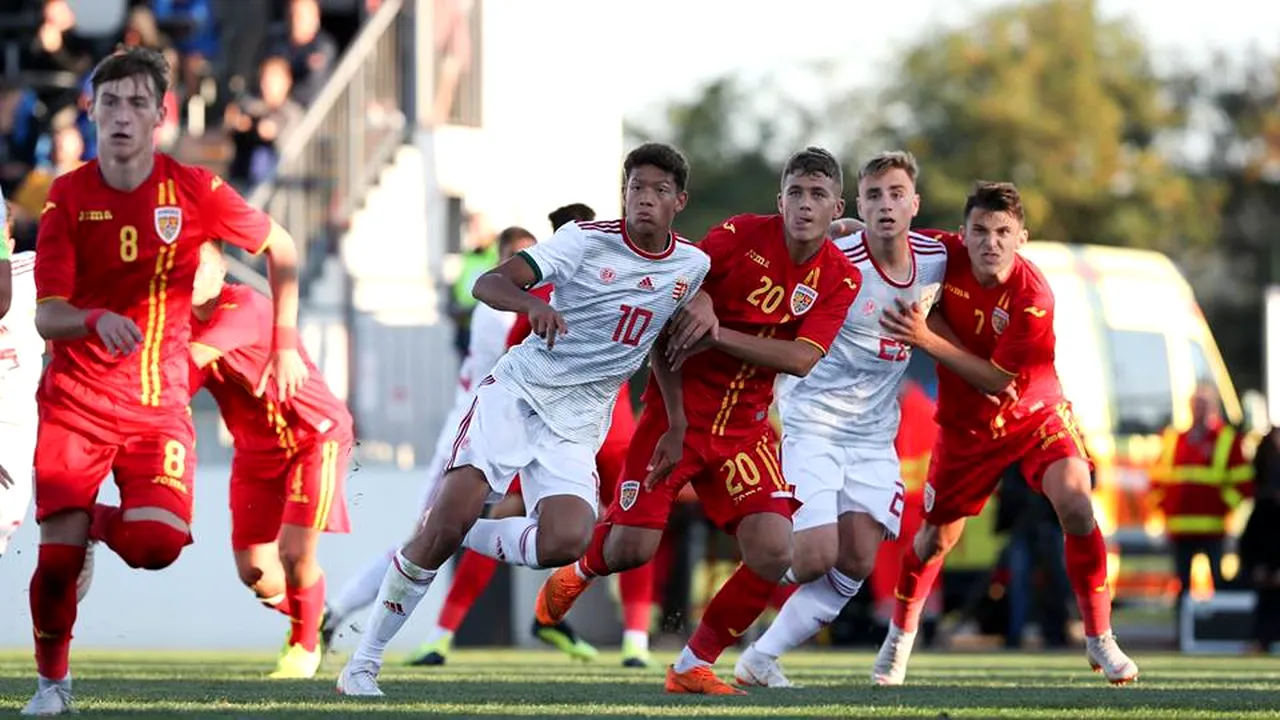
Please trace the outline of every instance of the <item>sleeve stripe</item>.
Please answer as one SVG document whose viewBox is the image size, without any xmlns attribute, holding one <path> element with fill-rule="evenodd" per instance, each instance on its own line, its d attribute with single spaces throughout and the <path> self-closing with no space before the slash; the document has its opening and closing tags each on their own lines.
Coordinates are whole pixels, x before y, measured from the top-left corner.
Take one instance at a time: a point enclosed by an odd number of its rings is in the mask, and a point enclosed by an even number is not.
<svg viewBox="0 0 1280 720">
<path fill-rule="evenodd" d="M 1012 377 L 1017 377 L 1019 373 L 1008 370 L 992 360 L 993 361 L 989 361 L 991 365 L 1001 372 Z"/>
<path fill-rule="evenodd" d="M 533 285 L 536 285 L 542 281 L 544 276 L 539 266 L 532 256 L 527 251 L 521 251 L 516 254 L 525 261 L 533 271 L 535 275 L 535 279 Z"/>
<path fill-rule="evenodd" d="M 41 297 L 37 299 L 37 304 L 41 304 L 47 302 L 57 300 L 67 301 L 69 297 L 57 295 L 48 295 L 50 296 Z"/>
<path fill-rule="evenodd" d="M 797 341 L 806 343 L 819 350 L 821 354 L 825 356 L 829 350 L 819 343 L 808 338 L 804 337 L 796 337 Z"/>
</svg>

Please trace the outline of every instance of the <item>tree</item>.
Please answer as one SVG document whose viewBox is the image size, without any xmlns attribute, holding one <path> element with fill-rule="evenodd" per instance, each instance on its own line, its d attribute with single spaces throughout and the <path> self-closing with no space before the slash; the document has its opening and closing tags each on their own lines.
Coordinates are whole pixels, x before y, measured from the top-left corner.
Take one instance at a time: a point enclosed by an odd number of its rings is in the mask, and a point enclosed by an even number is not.
<svg viewBox="0 0 1280 720">
<path fill-rule="evenodd" d="M 739 78 L 725 77 L 709 82 L 691 99 L 672 102 L 665 110 L 665 127 L 659 130 L 631 125 L 626 132 L 636 141 L 657 140 L 672 143 L 685 154 L 691 166 L 690 204 L 676 219 L 676 230 L 693 241 L 700 240 L 707 230 L 735 213 L 775 213 L 780 171 L 788 155 L 808 142 L 819 122 L 819 115 L 797 103 L 785 102 L 785 94 L 768 81 L 747 91 Z M 771 112 L 765 109 L 766 104 L 781 108 Z"/>
<path fill-rule="evenodd" d="M 1207 243 L 1215 236 L 1217 191 L 1212 183 L 1198 184 L 1164 158 L 1159 142 L 1179 126 L 1180 118 L 1166 102 L 1143 43 L 1125 22 L 1100 22 L 1092 0 L 1045 0 L 1000 8 L 980 17 L 971 25 L 931 37 L 907 51 L 895 79 L 884 92 L 871 136 L 877 148 L 906 147 L 922 160 L 923 225 L 956 226 L 966 193 L 975 179 L 1011 180 L 1022 189 L 1031 233 L 1038 239 L 1172 249 Z"/>
</svg>

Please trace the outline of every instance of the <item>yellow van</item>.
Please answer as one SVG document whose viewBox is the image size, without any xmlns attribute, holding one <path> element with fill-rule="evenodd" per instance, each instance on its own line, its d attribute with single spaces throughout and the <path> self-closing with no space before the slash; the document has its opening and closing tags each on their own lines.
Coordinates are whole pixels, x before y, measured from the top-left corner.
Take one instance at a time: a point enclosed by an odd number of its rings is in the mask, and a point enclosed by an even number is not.
<svg viewBox="0 0 1280 720">
<path fill-rule="evenodd" d="M 1164 522 L 1148 500 L 1148 471 L 1160 453 L 1160 435 L 1168 425 L 1190 425 L 1190 397 L 1198 382 L 1211 382 L 1220 392 L 1225 420 L 1242 425 L 1246 416 L 1209 327 L 1187 281 L 1170 259 L 1156 251 L 1032 241 L 1021 251 L 1044 272 L 1056 296 L 1057 369 L 1077 416 L 1098 469 L 1094 501 L 1100 526 L 1109 540 L 1111 567 L 1118 597 L 1151 597 L 1172 594 L 1176 582 L 1163 544 Z M 994 566 L 1005 539 L 992 533 L 996 502 L 990 502 L 982 515 L 971 521 L 959 545 L 948 558 L 948 570 L 984 571 Z M 934 383 L 932 362 L 923 360 L 910 368 L 910 374 L 927 385 Z M 1233 517 L 1232 530 L 1238 534 L 1248 513 L 1248 502 Z"/>
<path fill-rule="evenodd" d="M 1190 398 L 1198 382 L 1212 383 L 1220 394 L 1224 419 L 1239 426 L 1245 419 L 1241 404 L 1208 325 L 1187 281 L 1169 258 L 1155 251 L 1032 241 L 1022 252 L 1044 272 L 1056 296 L 1057 367 L 1067 396 L 1072 402 L 1098 469 L 1095 503 L 1101 528 L 1109 540 L 1113 552 L 1132 561 L 1120 563 L 1116 594 L 1148 596 L 1172 590 L 1170 569 L 1161 552 L 1157 562 L 1140 562 L 1137 557 L 1160 549 L 1164 533 L 1163 519 L 1154 511 L 1148 498 L 1148 471 L 1160 452 L 1160 434 L 1171 424 L 1182 428 L 1190 425 Z M 1237 520 L 1248 517 L 1244 507 Z"/>
</svg>

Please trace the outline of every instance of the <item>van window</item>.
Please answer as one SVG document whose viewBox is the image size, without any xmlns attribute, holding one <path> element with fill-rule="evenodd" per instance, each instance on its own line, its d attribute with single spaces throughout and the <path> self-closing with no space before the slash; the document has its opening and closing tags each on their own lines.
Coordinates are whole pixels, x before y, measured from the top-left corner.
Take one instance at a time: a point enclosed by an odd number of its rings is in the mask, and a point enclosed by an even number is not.
<svg viewBox="0 0 1280 720">
<path fill-rule="evenodd" d="M 1219 398 L 1219 404 L 1218 409 L 1221 417 L 1228 418 L 1225 400 L 1222 396 L 1222 389 L 1218 384 L 1210 366 L 1207 353 L 1201 343 L 1193 340 L 1189 342 L 1189 353 L 1196 384 L 1205 383 L 1216 387 Z"/>
<path fill-rule="evenodd" d="M 1159 434 L 1172 423 L 1172 390 L 1170 376 L 1168 351 L 1164 335 L 1160 333 L 1110 329 L 1108 333 L 1111 359 L 1112 385 L 1115 397 L 1116 434 Z"/>
</svg>

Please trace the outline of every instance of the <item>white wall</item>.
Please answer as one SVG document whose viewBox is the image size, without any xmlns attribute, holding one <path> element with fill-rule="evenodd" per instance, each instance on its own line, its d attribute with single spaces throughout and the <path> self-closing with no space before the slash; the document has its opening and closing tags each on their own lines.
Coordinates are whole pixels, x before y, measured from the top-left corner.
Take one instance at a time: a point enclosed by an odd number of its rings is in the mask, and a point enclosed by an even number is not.
<svg viewBox="0 0 1280 720">
<path fill-rule="evenodd" d="M 229 517 L 226 509 L 228 466 L 208 464 L 198 468 L 196 484 L 196 540 L 171 568 L 156 573 L 131 570 L 108 549 L 99 547 L 94 584 L 80 609 L 73 648 L 233 649 L 278 650 L 288 626 L 285 617 L 262 608 L 236 578 L 229 542 Z M 420 503 L 420 474 L 362 467 L 348 474 L 347 495 L 354 533 L 344 536 L 325 536 L 319 550 L 332 594 L 372 556 L 407 538 Z M 25 649 L 30 647 L 29 581 L 36 559 L 37 529 L 29 517 L 0 563 L 0 648 Z M 450 579 L 443 573 L 391 649 L 405 651 L 422 641 L 436 618 Z M 103 489 L 104 502 L 113 502 L 118 497 L 109 482 Z M 350 638 L 339 646 L 354 647 Z"/>
<path fill-rule="evenodd" d="M 511 224 L 523 225 L 542 238 L 550 229 L 545 216 L 556 207 L 575 202 L 587 202 L 603 218 L 620 216 L 621 164 L 626 151 L 623 145 L 623 64 L 630 55 L 632 64 L 643 67 L 642 49 L 626 46 L 607 4 L 585 0 L 486 0 L 483 4 L 482 129 L 440 127 L 434 142 L 438 184 L 449 194 L 464 197 L 468 208 L 486 214 L 496 230 Z"/>
</svg>

